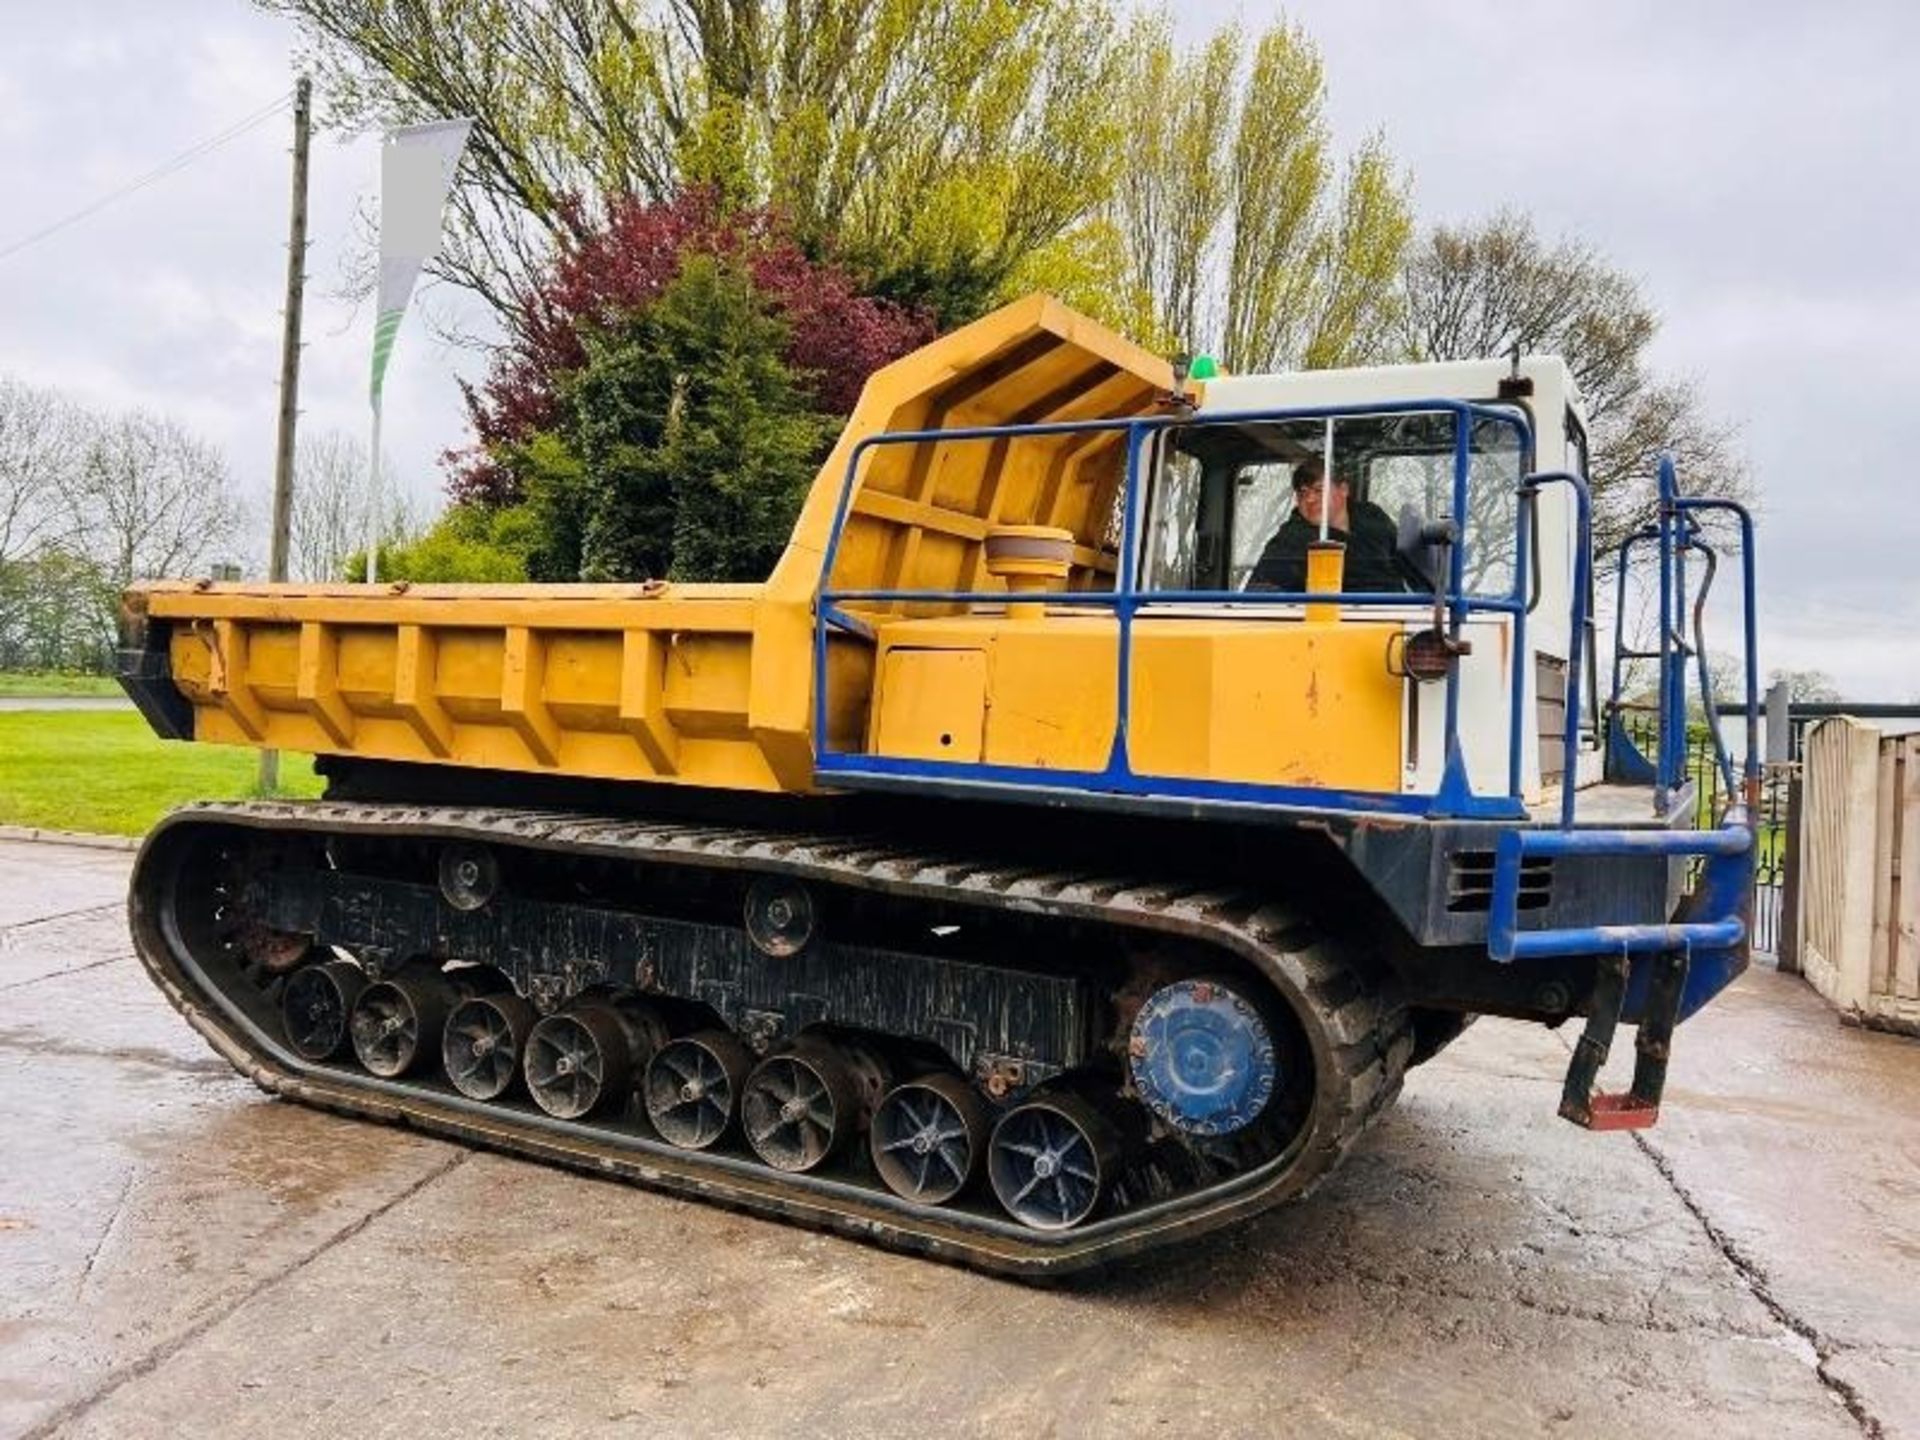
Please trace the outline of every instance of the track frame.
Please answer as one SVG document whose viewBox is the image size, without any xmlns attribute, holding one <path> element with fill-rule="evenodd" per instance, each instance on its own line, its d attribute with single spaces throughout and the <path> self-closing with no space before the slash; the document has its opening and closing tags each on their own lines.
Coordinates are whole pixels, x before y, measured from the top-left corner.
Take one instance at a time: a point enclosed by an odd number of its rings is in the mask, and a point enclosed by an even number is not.
<svg viewBox="0 0 1920 1440">
<path fill-rule="evenodd" d="M 1281 901 L 1237 890 L 1202 890 L 1135 877 L 1070 875 L 961 857 L 928 857 L 868 837 L 815 835 L 508 809 L 324 801 L 299 804 L 263 801 L 189 806 L 163 819 L 141 847 L 129 904 L 132 933 L 142 962 L 170 1001 L 220 1054 L 269 1093 L 354 1117 L 407 1125 L 478 1146 L 562 1165 L 993 1272 L 1030 1279 L 1073 1273 L 1195 1236 L 1309 1192 L 1396 1095 L 1414 1044 L 1406 1012 L 1341 953 L 1334 941 Z M 631 1131 L 510 1111 L 420 1084 L 355 1075 L 304 1060 L 218 988 L 181 926 L 179 880 L 197 837 L 219 830 L 436 840 L 784 876 L 836 886 L 1106 924 L 1212 943 L 1262 974 L 1299 1017 L 1314 1061 L 1315 1103 L 1300 1131 L 1280 1154 L 1242 1175 L 1055 1234 L 963 1212 L 932 1210 L 850 1180 L 772 1171 L 734 1157 L 684 1150 Z"/>
</svg>

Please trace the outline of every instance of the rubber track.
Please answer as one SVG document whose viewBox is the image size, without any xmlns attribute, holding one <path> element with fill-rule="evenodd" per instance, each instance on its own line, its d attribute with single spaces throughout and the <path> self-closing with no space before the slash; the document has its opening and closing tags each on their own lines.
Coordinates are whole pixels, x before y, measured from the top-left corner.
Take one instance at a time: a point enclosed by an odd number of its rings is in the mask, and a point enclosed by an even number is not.
<svg viewBox="0 0 1920 1440">
<path fill-rule="evenodd" d="M 1403 1009 L 1388 1006 L 1329 940 L 1280 903 L 1243 893 L 1129 878 L 1006 866 L 971 857 L 919 855 L 875 839 L 625 820 L 555 812 L 358 803 L 259 802 L 192 805 L 169 815 L 150 834 L 137 861 L 129 905 L 134 940 L 146 968 L 177 1009 L 240 1071 L 270 1093 L 356 1117 L 400 1123 L 483 1146 L 604 1174 L 990 1271 L 1029 1277 L 1068 1273 L 1189 1237 L 1309 1192 L 1396 1096 L 1414 1044 Z M 782 1174 L 762 1166 L 674 1149 L 659 1141 L 458 1100 L 447 1092 L 309 1065 L 210 998 L 177 953 L 165 922 L 167 897 L 154 893 L 172 867 L 158 864 L 190 830 L 210 826 L 393 839 L 457 840 L 633 861 L 779 873 L 866 890 L 1107 923 L 1208 941 L 1250 960 L 1295 1004 L 1315 1052 L 1318 1089 L 1313 1121 L 1286 1154 L 1248 1174 L 1061 1233 L 1041 1233 L 956 1212 L 916 1207 L 850 1182 Z"/>
</svg>

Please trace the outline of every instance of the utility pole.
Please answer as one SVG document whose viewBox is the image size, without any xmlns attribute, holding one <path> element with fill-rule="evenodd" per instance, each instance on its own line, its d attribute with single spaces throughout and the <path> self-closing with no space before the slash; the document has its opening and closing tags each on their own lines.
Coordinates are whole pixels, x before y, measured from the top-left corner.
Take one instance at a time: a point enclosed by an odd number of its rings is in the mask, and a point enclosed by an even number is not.
<svg viewBox="0 0 1920 1440">
<path fill-rule="evenodd" d="M 311 122 L 311 80 L 303 75 L 298 79 L 295 90 L 293 163 L 274 490 L 268 581 L 281 583 L 288 578 L 292 494 L 293 488 L 308 210 L 308 180 Z M 260 752 L 259 787 L 269 793 L 278 787 L 278 752 L 270 749 Z"/>
</svg>

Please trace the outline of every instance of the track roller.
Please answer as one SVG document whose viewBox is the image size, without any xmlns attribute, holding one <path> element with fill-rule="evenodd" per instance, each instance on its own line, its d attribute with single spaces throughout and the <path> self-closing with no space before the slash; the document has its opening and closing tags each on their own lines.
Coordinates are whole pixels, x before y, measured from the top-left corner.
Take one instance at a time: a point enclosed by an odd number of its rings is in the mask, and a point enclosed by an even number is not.
<svg viewBox="0 0 1920 1440">
<path fill-rule="evenodd" d="M 989 1126 L 986 1104 L 966 1081 L 954 1075 L 936 1073 L 895 1087 L 884 1098 L 875 1112 L 870 1132 L 871 1153 L 878 1176 L 895 1193 L 911 1201 L 931 1205 L 943 1204 L 962 1192 L 977 1173 L 985 1149 Z"/>
<path fill-rule="evenodd" d="M 303 967 L 290 978 L 282 998 L 282 1017 L 287 1040 L 298 1055 L 313 1062 L 332 1059 L 344 1049 L 348 1040 L 349 1018 L 356 1000 L 368 983 L 366 975 L 356 964 L 335 960 Z"/>
<path fill-rule="evenodd" d="M 362 989 L 351 1011 L 349 1028 L 355 1053 L 368 1072 L 383 1078 L 396 1078 L 413 1072 L 439 1053 L 442 1028 L 453 994 L 440 975 L 386 979 Z"/>
<path fill-rule="evenodd" d="M 476 845 L 450 845 L 440 851 L 437 867 L 437 879 L 442 896 L 451 907 L 463 912 L 480 910 L 491 900 L 499 885 L 499 865 L 494 853 L 485 847 Z"/>
<path fill-rule="evenodd" d="M 448 1019 L 443 1036 L 442 1062 L 449 1080 L 461 1094 L 473 1100 L 492 1101 L 508 1093 L 517 1081 L 528 1038 L 538 1019 L 530 1004 L 510 994 L 475 995 L 460 1002 Z"/>
<path fill-rule="evenodd" d="M 647 1066 L 643 1086 L 644 1101 L 649 1118 L 662 1138 L 683 1149 L 705 1150 L 725 1134 L 732 1122 L 752 1060 L 743 1045 L 727 1031 L 709 1030 L 673 1040 L 659 1050 Z"/>
<path fill-rule="evenodd" d="M 741 1102 L 742 1123 L 749 1143 L 761 1160 L 782 1171 L 801 1172 L 814 1170 L 840 1150 L 854 1129 L 858 1102 L 857 1085 L 845 1061 L 831 1045 L 803 1040 L 788 1050 L 761 1061 L 746 1079 Z"/>
<path fill-rule="evenodd" d="M 811 894 L 804 884 L 784 877 L 763 876 L 752 883 L 747 892 L 744 908 L 744 922 L 752 943 L 763 953 L 775 959 L 794 956 L 806 945 L 814 931 L 815 915 Z"/>
<path fill-rule="evenodd" d="M 835 1052 L 844 1060 L 854 1085 L 855 1103 L 858 1114 L 864 1120 L 875 1112 L 884 1097 L 894 1086 L 895 1074 L 893 1063 L 879 1050 L 857 1039 L 838 1039 L 834 1045 Z"/>
<path fill-rule="evenodd" d="M 531 1097 L 545 1113 L 562 1120 L 579 1119 L 601 1110 L 623 1104 L 629 1088 L 632 1064 L 632 1039 L 627 1025 L 610 1006 L 589 1005 L 546 1017 L 534 1026 L 525 1046 L 524 1074 Z"/>
<path fill-rule="evenodd" d="M 305 935 L 281 931 L 256 923 L 240 925 L 235 936 L 250 965 L 261 975 L 271 977 L 284 976 L 300 968 L 312 952 L 312 941 Z"/>
<path fill-rule="evenodd" d="M 995 1128 L 988 1149 L 988 1174 L 993 1191 L 1008 1213 L 1025 1225 L 1038 1230 L 1064 1230 L 1079 1224 L 1095 1212 L 1115 1171 L 1119 1148 L 1117 1132 L 1093 1106 L 1074 1094 L 1040 1096 L 1009 1111 Z"/>
<path fill-rule="evenodd" d="M 645 1001 L 629 999 L 614 1004 L 611 1008 L 627 1034 L 632 1069 L 641 1073 L 657 1052 L 667 1045 L 671 1037 L 671 1028 L 659 1010 Z"/>
</svg>

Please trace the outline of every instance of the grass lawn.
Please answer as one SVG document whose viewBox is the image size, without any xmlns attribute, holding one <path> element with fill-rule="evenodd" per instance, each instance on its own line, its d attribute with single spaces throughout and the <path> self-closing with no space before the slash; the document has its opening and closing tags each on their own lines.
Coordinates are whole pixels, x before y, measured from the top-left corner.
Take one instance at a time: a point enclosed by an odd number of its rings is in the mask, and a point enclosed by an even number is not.
<svg viewBox="0 0 1920 1440">
<path fill-rule="evenodd" d="M 0 824 L 139 836 L 167 809 L 189 800 L 246 798 L 256 793 L 258 754 L 249 748 L 161 741 L 136 712 L 0 712 Z M 282 794 L 318 796 L 322 785 L 306 756 L 284 755 L 281 762 Z"/>
<path fill-rule="evenodd" d="M 0 698 L 26 697 L 68 696 L 121 698 L 125 694 L 115 679 L 107 676 L 78 674 L 0 672 Z"/>
</svg>

